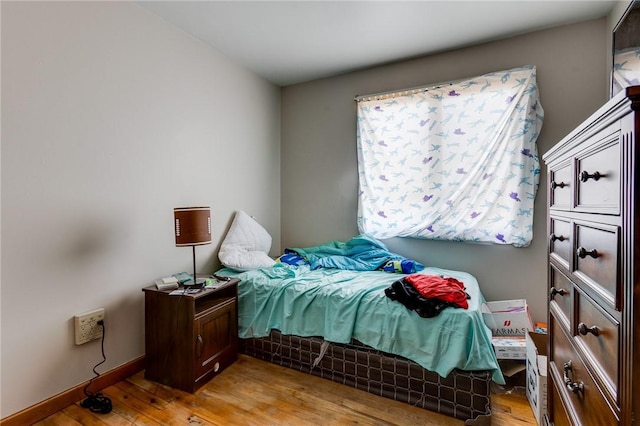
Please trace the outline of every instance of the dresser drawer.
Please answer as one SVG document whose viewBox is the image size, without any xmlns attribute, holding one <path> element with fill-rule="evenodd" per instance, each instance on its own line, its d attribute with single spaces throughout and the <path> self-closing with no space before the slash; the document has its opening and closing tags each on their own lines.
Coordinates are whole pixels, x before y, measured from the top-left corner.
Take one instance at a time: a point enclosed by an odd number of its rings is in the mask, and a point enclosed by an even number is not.
<svg viewBox="0 0 640 426">
<path fill-rule="evenodd" d="M 569 279 L 553 265 L 551 265 L 549 281 L 551 284 L 549 291 L 549 296 L 550 304 L 555 305 L 559 313 L 562 317 L 561 319 L 567 329 L 569 328 L 572 309 L 572 301 L 573 285 Z"/>
<path fill-rule="evenodd" d="M 576 352 L 570 342 L 561 326 L 555 321 L 552 314 L 550 317 L 553 336 L 550 352 L 550 366 L 553 372 L 553 376 L 557 381 L 559 393 L 570 411 L 576 416 L 577 423 L 583 425 L 618 425 L 618 419 L 609 406 L 605 398 L 598 388 Z"/>
<path fill-rule="evenodd" d="M 551 419 L 550 419 L 554 426 L 572 426 L 568 418 L 559 395 L 558 391 L 554 385 L 550 385 L 548 388 L 550 392 L 550 400 L 548 406 L 550 409 L 547 411 L 551 414 Z M 565 385 L 559 382 L 558 386 L 563 386 Z"/>
<path fill-rule="evenodd" d="M 584 282 L 613 307 L 620 310 L 619 291 L 619 237 L 618 226 L 599 225 L 588 223 L 575 223 L 575 257 L 574 274 Z"/>
<path fill-rule="evenodd" d="M 549 172 L 550 181 L 549 185 L 550 195 L 550 208 L 569 210 L 571 206 L 571 163 L 566 162 L 561 165 L 550 167 Z"/>
<path fill-rule="evenodd" d="M 549 244 L 550 256 L 563 265 L 567 271 L 569 270 L 570 260 L 572 256 L 573 249 L 570 237 L 571 237 L 571 230 L 572 226 L 569 220 L 551 217 L 549 225 L 550 227 Z"/>
<path fill-rule="evenodd" d="M 593 149 L 576 157 L 577 183 L 575 210 L 589 212 L 618 215 L 620 214 L 620 146 L 617 132 L 607 140 Z"/>
<path fill-rule="evenodd" d="M 586 356 L 594 366 L 595 373 L 600 377 L 602 382 L 609 393 L 613 401 L 617 401 L 618 394 L 619 348 L 620 330 L 618 322 L 608 314 L 586 295 L 578 289 L 575 294 L 577 333 L 575 337 L 577 344 L 585 352 Z"/>
</svg>

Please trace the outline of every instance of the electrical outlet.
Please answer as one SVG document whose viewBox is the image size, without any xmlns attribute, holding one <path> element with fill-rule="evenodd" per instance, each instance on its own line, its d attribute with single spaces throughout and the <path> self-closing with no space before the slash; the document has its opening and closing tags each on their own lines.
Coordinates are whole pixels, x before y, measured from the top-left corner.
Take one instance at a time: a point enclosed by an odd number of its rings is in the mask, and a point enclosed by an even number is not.
<svg viewBox="0 0 640 426">
<path fill-rule="evenodd" d="M 98 309 L 74 316 L 75 330 L 75 344 L 80 345 L 96 339 L 102 338 L 103 334 L 103 327 L 97 324 L 99 320 L 104 320 L 104 311 L 103 307 Z"/>
</svg>

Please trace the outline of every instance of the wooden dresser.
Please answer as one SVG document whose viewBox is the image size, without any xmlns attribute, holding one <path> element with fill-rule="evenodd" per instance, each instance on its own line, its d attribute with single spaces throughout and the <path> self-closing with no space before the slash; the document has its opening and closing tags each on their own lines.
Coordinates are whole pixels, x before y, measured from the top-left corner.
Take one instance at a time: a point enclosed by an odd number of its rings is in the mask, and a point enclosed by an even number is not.
<svg viewBox="0 0 640 426">
<path fill-rule="evenodd" d="M 548 259 L 549 323 L 548 422 L 557 425 L 640 425 L 640 208 L 636 208 L 640 199 L 640 85 L 624 89 L 543 156 L 548 171 Z"/>
</svg>

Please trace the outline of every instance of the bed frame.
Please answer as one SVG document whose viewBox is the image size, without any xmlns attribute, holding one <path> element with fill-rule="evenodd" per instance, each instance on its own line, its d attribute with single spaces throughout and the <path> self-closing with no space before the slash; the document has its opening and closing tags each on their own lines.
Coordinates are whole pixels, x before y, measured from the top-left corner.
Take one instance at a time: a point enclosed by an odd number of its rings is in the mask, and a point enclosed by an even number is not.
<svg viewBox="0 0 640 426">
<path fill-rule="evenodd" d="M 282 334 L 274 329 L 268 337 L 240 339 L 240 351 L 253 357 L 327 379 L 378 395 L 464 420 L 466 425 L 490 425 L 490 395 L 491 371 L 469 371 L 455 370 L 444 379 L 436 373 L 425 369 L 416 363 L 405 358 L 374 349 L 355 340 L 348 344 L 329 343 L 318 337 L 302 337 Z"/>
</svg>

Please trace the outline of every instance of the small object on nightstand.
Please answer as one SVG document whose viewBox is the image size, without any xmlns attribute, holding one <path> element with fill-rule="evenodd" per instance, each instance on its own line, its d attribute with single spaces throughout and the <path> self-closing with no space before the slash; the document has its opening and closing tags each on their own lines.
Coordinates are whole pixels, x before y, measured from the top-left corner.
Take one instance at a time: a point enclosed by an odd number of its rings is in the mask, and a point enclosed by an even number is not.
<svg viewBox="0 0 640 426">
<path fill-rule="evenodd" d="M 214 275 L 212 275 L 212 276 L 205 279 L 205 283 L 204 288 L 206 289 L 210 289 L 217 288 L 225 284 L 230 281 L 230 278 L 226 277 L 221 277 Z"/>
<path fill-rule="evenodd" d="M 180 272 L 173 275 L 173 276 L 177 281 L 179 284 L 183 284 L 188 281 L 192 280 L 192 276 L 189 274 L 185 272 Z"/>
<path fill-rule="evenodd" d="M 177 289 L 178 287 L 178 280 L 174 277 L 163 277 L 165 278 L 160 278 L 154 281 L 155 286 L 156 285 L 157 290 L 170 290 Z"/>
<path fill-rule="evenodd" d="M 222 282 L 230 281 L 231 279 L 230 277 L 215 275 L 217 274 L 212 274 L 212 277 L 219 281 L 224 281 Z"/>
<path fill-rule="evenodd" d="M 169 293 L 169 295 L 180 295 L 195 294 L 200 292 L 204 289 L 202 287 L 198 288 L 195 288 L 186 287 L 182 288 L 179 288 L 174 290 Z"/>
</svg>

